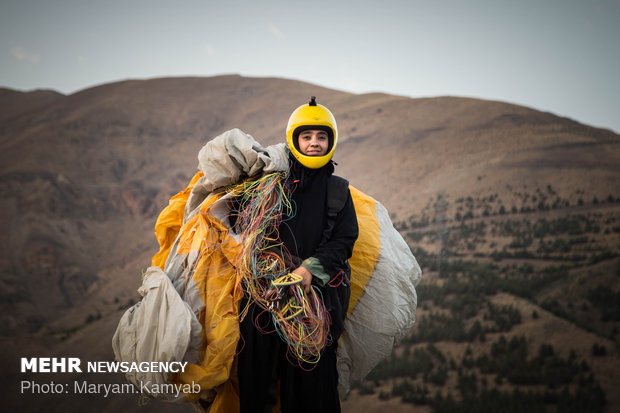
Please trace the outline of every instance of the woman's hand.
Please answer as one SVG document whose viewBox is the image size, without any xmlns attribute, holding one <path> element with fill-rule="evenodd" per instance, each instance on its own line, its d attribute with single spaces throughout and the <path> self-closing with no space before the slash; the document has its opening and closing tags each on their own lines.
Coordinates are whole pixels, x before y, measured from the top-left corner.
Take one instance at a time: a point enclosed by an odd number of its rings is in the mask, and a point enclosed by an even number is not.
<svg viewBox="0 0 620 413">
<path fill-rule="evenodd" d="M 291 272 L 298 275 L 302 277 L 302 281 L 301 285 L 304 292 L 309 293 L 309 291 L 311 287 L 312 278 L 312 274 L 305 267 L 301 266 Z"/>
</svg>

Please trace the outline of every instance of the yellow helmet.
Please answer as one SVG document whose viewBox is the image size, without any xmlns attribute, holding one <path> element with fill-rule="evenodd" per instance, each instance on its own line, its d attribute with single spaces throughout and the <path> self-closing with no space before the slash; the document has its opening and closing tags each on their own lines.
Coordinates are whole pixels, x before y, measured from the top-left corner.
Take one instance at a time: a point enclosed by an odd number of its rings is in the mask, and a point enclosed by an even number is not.
<svg viewBox="0 0 620 413">
<path fill-rule="evenodd" d="M 330 161 L 337 145 L 338 136 L 336 120 L 330 110 L 324 106 L 316 103 L 316 97 L 312 96 L 309 103 L 298 107 L 291 115 L 288 122 L 286 132 L 288 145 L 291 152 L 296 159 L 303 165 L 312 169 L 317 169 L 322 167 Z M 307 156 L 300 152 L 298 142 L 298 137 L 301 131 L 312 129 L 323 130 L 327 132 L 329 139 L 329 146 L 326 154 L 322 156 Z"/>
</svg>

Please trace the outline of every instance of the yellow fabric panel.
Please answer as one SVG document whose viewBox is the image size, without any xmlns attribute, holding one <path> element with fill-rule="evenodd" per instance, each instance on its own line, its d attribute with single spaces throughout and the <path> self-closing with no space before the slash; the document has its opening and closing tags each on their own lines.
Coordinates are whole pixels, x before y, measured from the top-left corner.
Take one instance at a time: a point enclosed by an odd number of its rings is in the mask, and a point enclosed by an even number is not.
<svg viewBox="0 0 620 413">
<path fill-rule="evenodd" d="M 183 372 L 177 374 L 170 380 L 174 383 L 183 384 L 195 382 L 203 389 L 211 389 L 224 383 L 229 379 L 239 337 L 239 326 L 237 310 L 237 302 L 239 297 L 235 297 L 234 290 L 234 271 L 217 271 L 213 270 L 201 283 L 201 294 L 210 289 L 210 296 L 217 295 L 219 290 L 222 294 L 214 299 L 209 297 L 208 301 L 209 305 L 205 308 L 204 317 L 199 317 L 203 328 L 203 347 L 201 353 L 201 365 L 188 364 Z M 217 265 L 222 263 L 216 261 L 211 264 Z"/>
<path fill-rule="evenodd" d="M 352 257 L 348 260 L 351 267 L 351 296 L 348 311 L 348 315 L 352 312 L 363 291 L 368 280 L 374 269 L 379 253 L 380 247 L 379 224 L 375 214 L 376 201 L 372 198 L 350 185 L 350 189 L 357 217 L 359 229 L 359 235 L 353 250 Z"/>
<path fill-rule="evenodd" d="M 239 392 L 237 370 L 237 362 L 235 357 L 235 361 L 231 370 L 231 378 L 221 386 L 219 387 L 214 401 L 209 410 L 209 413 L 237 413 L 240 411 L 239 398 Z"/>
<path fill-rule="evenodd" d="M 192 189 L 198 180 L 204 174 L 198 171 L 194 176 L 187 187 L 182 191 L 178 193 L 171 198 L 167 207 L 159 215 L 155 225 L 155 234 L 160 246 L 160 251 L 152 257 L 152 266 L 157 266 L 163 269 L 171 248 L 177 236 L 183 221 L 184 209 Z"/>
<path fill-rule="evenodd" d="M 237 347 L 239 335 L 238 302 L 242 295 L 242 291 L 236 287 L 234 260 L 240 253 L 240 246 L 228 234 L 228 228 L 210 214 L 209 207 L 220 198 L 221 194 L 211 196 L 202 206 L 200 212 L 186 222 L 180 232 L 177 254 L 186 255 L 200 251 L 193 278 L 202 301 L 205 305 L 204 311 L 200 314 L 199 319 L 203 328 L 202 333 L 203 345 L 201 351 L 201 365 L 188 364 L 184 372 L 174 375 L 170 380 L 176 384 L 196 383 L 203 389 L 211 389 L 228 381 Z M 226 400 L 221 400 L 217 403 L 229 407 L 231 402 Z M 187 394 L 188 399 L 195 399 L 197 395 Z"/>
</svg>

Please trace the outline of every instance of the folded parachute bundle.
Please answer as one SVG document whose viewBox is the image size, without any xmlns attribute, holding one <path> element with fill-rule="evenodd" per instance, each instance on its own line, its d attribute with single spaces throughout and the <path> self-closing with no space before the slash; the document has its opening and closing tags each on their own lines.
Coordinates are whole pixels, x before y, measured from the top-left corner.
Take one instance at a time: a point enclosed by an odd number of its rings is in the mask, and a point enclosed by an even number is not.
<svg viewBox="0 0 620 413">
<path fill-rule="evenodd" d="M 414 324 L 417 301 L 416 287 L 421 277 L 421 270 L 409 247 L 394 227 L 384 205 L 351 186 L 351 193 L 355 207 L 360 231 L 349 262 L 351 267 L 351 298 L 338 348 L 339 391 L 342 397 L 349 393 L 351 382 L 360 381 L 382 360 L 390 355 L 396 343 L 406 335 Z"/>
<path fill-rule="evenodd" d="M 138 291 L 144 298 L 125 312 L 113 337 L 112 344 L 117 361 L 124 362 L 161 362 L 166 363 L 184 361 L 191 363 L 199 363 L 200 337 L 201 327 L 194 313 L 182 299 L 172 285 L 168 276 L 158 267 L 150 267 L 144 275 L 142 285 Z M 139 370 L 126 372 L 126 377 L 130 382 L 153 398 L 169 401 L 183 401 L 184 395 L 173 391 L 168 393 L 168 375 L 163 368 L 161 371 Z"/>
<path fill-rule="evenodd" d="M 180 384 L 199 384 L 202 394 L 185 393 L 186 400 L 195 401 L 198 397 L 209 402 L 211 412 L 238 411 L 235 359 L 239 337 L 239 306 L 243 293 L 236 271 L 244 240 L 231 229 L 229 218 L 234 188 L 249 178 L 285 171 L 289 167 L 285 143 L 264 148 L 250 136 L 234 128 L 208 142 L 199 153 L 199 171 L 186 189 L 171 198 L 169 204 L 158 217 L 155 231 L 161 250 L 153 257 L 151 271 L 157 266 L 167 275 L 182 301 L 198 321 L 178 340 L 188 344 L 183 359 L 190 361 L 184 372 L 165 377 L 167 381 Z M 403 239 L 393 226 L 386 209 L 378 202 L 352 187 L 351 191 L 360 230 L 351 260 L 351 299 L 343 333 L 338 348 L 339 391 L 342 397 L 348 393 L 352 381 L 362 380 L 374 366 L 391 353 L 396 342 L 405 335 L 414 323 L 417 300 L 415 288 L 421 276 L 420 267 Z M 197 346 L 199 350 L 198 361 L 189 360 Z M 123 336 L 121 330 L 115 336 Z"/>
</svg>

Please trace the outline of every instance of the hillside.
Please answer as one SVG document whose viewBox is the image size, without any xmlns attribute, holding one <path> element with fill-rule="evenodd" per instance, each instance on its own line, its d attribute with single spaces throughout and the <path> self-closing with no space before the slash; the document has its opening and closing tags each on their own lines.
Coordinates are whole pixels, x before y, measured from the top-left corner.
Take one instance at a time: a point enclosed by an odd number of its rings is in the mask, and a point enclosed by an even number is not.
<svg viewBox="0 0 620 413">
<path fill-rule="evenodd" d="M 153 233 L 154 220 L 171 195 L 182 189 L 196 170 L 198 150 L 212 137 L 237 126 L 265 145 L 281 142 L 289 113 L 313 94 L 336 114 L 340 133 L 337 173 L 384 204 L 423 267 L 423 281 L 419 291 L 419 322 L 397 352 L 344 402 L 344 411 L 378 411 L 393 405 L 404 411 L 419 407 L 439 411 L 450 403 L 429 402 L 438 396 L 464 402 L 487 397 L 486 389 L 548 392 L 546 406 L 554 406 L 583 389 L 603 389 L 607 412 L 619 408 L 618 347 L 620 268 L 620 136 L 564 118 L 507 103 L 449 97 L 416 99 L 380 94 L 354 95 L 291 80 L 223 76 L 208 78 L 176 78 L 126 81 L 99 86 L 66 96 L 48 90 L 28 93 L 0 90 L 0 222 L 5 229 L 0 236 L 0 303 L 3 347 L 9 350 L 0 358 L 8 373 L 0 382 L 5 397 L 14 407 L 42 403 L 38 397 L 16 397 L 19 374 L 18 358 L 27 355 L 75 355 L 87 360 L 111 359 L 110 338 L 124 309 L 136 301 L 141 272 L 157 249 Z M 508 351 L 502 337 L 531 363 L 543 345 L 546 358 L 538 361 L 543 370 L 552 372 L 551 361 L 574 373 L 571 380 L 559 379 L 549 388 L 546 375 L 537 376 L 535 384 L 517 379 L 478 359 Z M 65 398 L 49 395 L 58 411 L 76 410 L 85 402 L 103 411 L 136 407 L 136 398 Z M 431 363 L 413 366 L 415 373 L 394 370 L 392 363 L 430 359 Z M 165 411 L 173 407 L 152 402 L 149 407 Z M 100 375 L 96 379 L 117 382 L 123 378 Z M 475 383 L 475 389 L 463 387 L 465 382 Z"/>
</svg>

